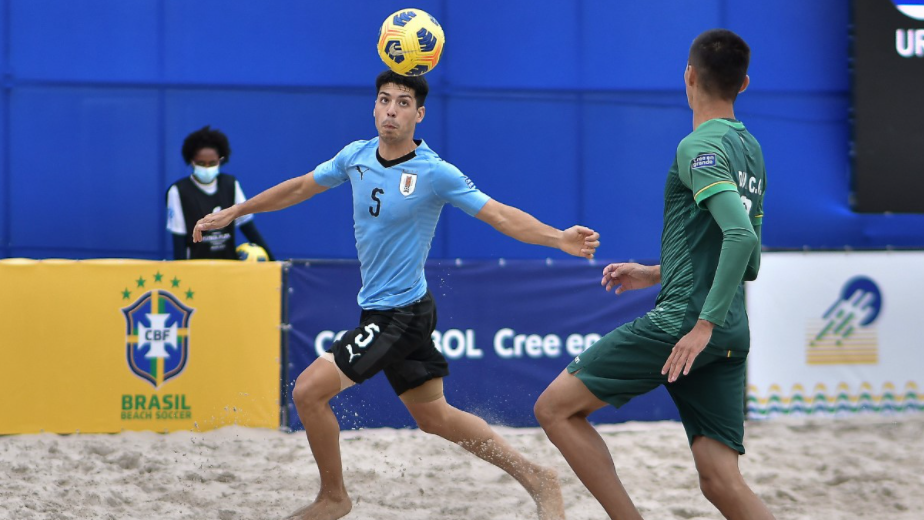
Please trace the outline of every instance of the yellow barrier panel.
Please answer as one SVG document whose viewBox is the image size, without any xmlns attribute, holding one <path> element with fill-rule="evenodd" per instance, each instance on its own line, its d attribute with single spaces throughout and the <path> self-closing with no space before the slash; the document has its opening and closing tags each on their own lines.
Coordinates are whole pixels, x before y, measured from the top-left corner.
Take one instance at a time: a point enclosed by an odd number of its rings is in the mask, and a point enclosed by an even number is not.
<svg viewBox="0 0 924 520">
<path fill-rule="evenodd" d="M 233 261 L 160 262 L 133 260 L 91 260 L 87 261 L 0 259 L 0 434 L 46 432 L 118 432 L 124 430 L 205 430 L 231 424 L 275 428 L 279 425 L 279 342 L 281 266 L 277 263 L 249 263 Z"/>
</svg>

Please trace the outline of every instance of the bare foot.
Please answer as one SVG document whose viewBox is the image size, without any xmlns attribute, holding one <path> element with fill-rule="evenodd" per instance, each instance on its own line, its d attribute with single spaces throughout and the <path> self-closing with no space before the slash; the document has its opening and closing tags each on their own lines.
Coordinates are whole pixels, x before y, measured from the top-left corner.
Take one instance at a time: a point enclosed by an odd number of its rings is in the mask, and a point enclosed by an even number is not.
<svg viewBox="0 0 924 520">
<path fill-rule="evenodd" d="M 536 470 L 530 473 L 528 480 L 524 485 L 537 504 L 538 516 L 539 520 L 565 520 L 565 514 L 562 495 L 559 480 L 556 471 L 550 468 L 536 466 Z"/>
<path fill-rule="evenodd" d="M 318 497 L 313 503 L 298 510 L 288 516 L 283 520 L 335 520 L 346 516 L 351 510 L 352 504 L 348 496 L 344 495 L 343 499 L 335 499 L 328 497 Z"/>
</svg>

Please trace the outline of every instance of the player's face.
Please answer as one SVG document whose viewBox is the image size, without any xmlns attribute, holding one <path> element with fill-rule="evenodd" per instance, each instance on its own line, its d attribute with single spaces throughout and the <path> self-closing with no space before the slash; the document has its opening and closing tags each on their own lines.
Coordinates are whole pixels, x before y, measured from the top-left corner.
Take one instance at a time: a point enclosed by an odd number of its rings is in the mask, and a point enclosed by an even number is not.
<svg viewBox="0 0 924 520">
<path fill-rule="evenodd" d="M 394 142 L 413 139 L 414 131 L 416 124 L 422 121 L 425 111 L 424 107 L 417 107 L 413 90 L 406 87 L 389 83 L 382 86 L 377 95 L 374 111 L 376 127 L 381 139 Z"/>
</svg>

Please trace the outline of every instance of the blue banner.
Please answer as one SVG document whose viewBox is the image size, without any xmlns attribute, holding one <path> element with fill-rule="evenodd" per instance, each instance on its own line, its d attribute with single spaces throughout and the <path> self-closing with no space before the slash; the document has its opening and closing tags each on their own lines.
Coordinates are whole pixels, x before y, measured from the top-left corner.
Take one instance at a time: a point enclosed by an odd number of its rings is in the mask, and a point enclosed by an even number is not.
<svg viewBox="0 0 924 520">
<path fill-rule="evenodd" d="M 571 261 L 443 261 L 432 260 L 426 266 L 428 286 L 437 304 L 438 321 L 433 341 L 449 361 L 451 375 L 444 380 L 448 403 L 487 419 L 489 423 L 520 427 L 537 426 L 532 408 L 539 395 L 576 355 L 613 329 L 646 313 L 654 304 L 658 288 L 627 292 L 617 297 L 600 286 L 603 262 Z M 358 261 L 295 261 L 288 270 L 288 339 L 285 401 L 290 429 L 302 429 L 291 399 L 291 390 L 298 375 L 334 342 L 339 333 L 358 327 L 360 310 L 355 299 L 361 285 Z M 381 374 L 362 384 L 348 389 L 331 402 L 343 429 L 414 426 L 413 420 Z M 617 410 L 608 406 L 591 416 L 595 422 L 680 419 L 675 407 L 663 387 Z"/>
</svg>

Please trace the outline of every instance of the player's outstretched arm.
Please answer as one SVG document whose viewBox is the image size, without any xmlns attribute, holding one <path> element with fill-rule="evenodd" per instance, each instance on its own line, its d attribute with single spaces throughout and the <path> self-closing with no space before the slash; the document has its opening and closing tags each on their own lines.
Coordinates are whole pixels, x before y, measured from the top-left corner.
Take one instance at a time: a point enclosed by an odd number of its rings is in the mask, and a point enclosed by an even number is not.
<svg viewBox="0 0 924 520">
<path fill-rule="evenodd" d="M 615 263 L 607 265 L 604 269 L 601 284 L 607 292 L 615 287 L 615 294 L 620 294 L 625 291 L 646 288 L 654 285 L 660 283 L 661 279 L 660 265 L 651 266 L 647 266 L 636 263 Z"/>
<path fill-rule="evenodd" d="M 592 259 L 599 244 L 599 234 L 591 229 L 583 226 L 574 226 L 565 230 L 559 230 L 543 223 L 531 215 L 514 207 L 505 205 L 494 200 L 490 199 L 475 216 L 493 227 L 500 232 L 522 242 L 556 248 L 572 255 Z"/>
<path fill-rule="evenodd" d="M 302 176 L 292 178 L 264 191 L 240 204 L 236 204 L 219 212 L 207 215 L 198 221 L 193 232 L 193 239 L 195 243 L 201 241 L 203 231 L 224 228 L 237 218 L 250 214 L 280 210 L 307 200 L 317 194 L 327 190 L 328 188 L 317 183 L 314 179 L 314 171 Z"/>
</svg>

